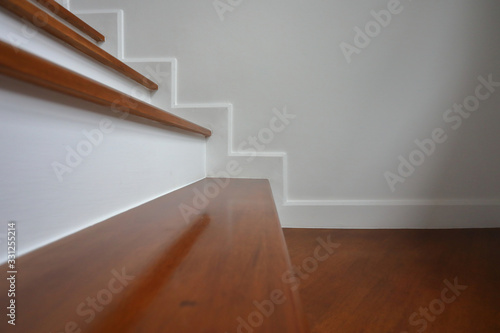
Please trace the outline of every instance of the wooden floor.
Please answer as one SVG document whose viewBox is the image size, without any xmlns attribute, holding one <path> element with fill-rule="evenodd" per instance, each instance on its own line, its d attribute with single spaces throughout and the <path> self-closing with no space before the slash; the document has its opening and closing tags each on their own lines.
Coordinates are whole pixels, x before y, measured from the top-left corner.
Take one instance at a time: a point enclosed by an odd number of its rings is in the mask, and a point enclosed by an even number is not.
<svg viewBox="0 0 500 333">
<path fill-rule="evenodd" d="M 295 279 L 301 283 L 299 288 L 303 305 L 313 333 L 349 333 L 368 332 L 373 333 L 432 332 L 441 333 L 454 332 L 500 333 L 500 229 L 446 230 L 345 230 L 285 229 L 284 232 L 293 265 L 299 268 Z M 328 236 L 335 245 L 329 245 L 334 251 L 327 256 L 320 243 L 328 242 Z"/>
</svg>

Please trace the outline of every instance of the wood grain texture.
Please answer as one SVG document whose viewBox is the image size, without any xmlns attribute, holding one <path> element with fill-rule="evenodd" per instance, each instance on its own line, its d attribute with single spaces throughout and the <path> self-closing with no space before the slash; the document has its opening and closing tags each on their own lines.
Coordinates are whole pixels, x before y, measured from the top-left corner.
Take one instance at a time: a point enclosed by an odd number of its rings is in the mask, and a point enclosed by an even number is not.
<svg viewBox="0 0 500 333">
<path fill-rule="evenodd" d="M 109 107 L 116 111 L 132 114 L 144 118 L 156 121 L 166 125 L 175 127 L 206 136 L 212 135 L 210 130 L 127 95 L 121 92 L 50 62 L 37 56 L 21 50 L 17 50 L 9 44 L 0 41 L 0 73 L 18 79 L 101 105 Z"/>
<path fill-rule="evenodd" d="M 0 0 L 0 5 L 14 14 L 61 40 L 86 55 L 106 66 L 135 81 L 149 89 L 154 90 L 158 90 L 158 85 L 146 77 L 105 51 L 70 28 L 35 5 L 25 0 Z"/>
<path fill-rule="evenodd" d="M 268 181 L 239 179 L 205 179 L 88 228 L 18 259 L 18 317 L 15 329 L 19 332 L 63 332 L 68 327 L 76 332 L 141 332 L 211 333 L 262 332 L 304 333 L 308 332 L 301 310 L 297 292 L 282 280 L 282 274 L 290 270 L 290 262 Z M 270 309 L 269 301 L 276 290 L 281 291 L 284 301 Z M 239 317 L 248 324 L 249 320 L 260 325 L 238 331 Z M 121 286 L 116 272 L 130 277 L 125 286 Z M 180 208 L 192 207 L 197 213 L 182 215 Z M 99 308 L 92 312 L 86 302 L 93 300 Z M 105 296 L 108 290 L 118 290 L 110 301 Z M 255 303 L 264 304 L 266 316 L 261 313 Z M 0 303 L 5 303 L 6 293 L 0 293 Z M 1 283 L 3 291 L 6 285 L 4 279 Z M 105 305 L 99 302 L 99 298 L 105 301 Z"/>
<path fill-rule="evenodd" d="M 340 245 L 336 252 L 327 260 L 319 264 L 318 269 L 301 282 L 300 289 L 304 307 L 313 333 L 329 333 L 333 332 L 352 333 L 366 332 L 381 333 L 421 332 L 432 333 L 454 332 L 459 333 L 500 333 L 500 229 L 424 230 L 369 230 L 283 229 L 293 264 L 301 267 L 305 258 L 309 257 L 317 244 L 317 237 L 324 238 L 330 235 L 332 240 Z M 459 285 L 466 285 L 467 289 L 460 291 L 457 297 L 443 281 L 448 280 L 453 284 L 456 276 Z M 429 320 L 420 314 L 420 308 L 428 309 Z M 444 298 L 456 298 L 448 304 L 442 301 L 442 293 L 445 287 Z M 415 313 L 412 325 L 409 318 Z"/>
<path fill-rule="evenodd" d="M 54 0 L 34 0 L 36 1 L 56 15 L 63 19 L 93 39 L 97 42 L 105 42 L 105 36 L 103 35 L 81 19 Z"/>
</svg>

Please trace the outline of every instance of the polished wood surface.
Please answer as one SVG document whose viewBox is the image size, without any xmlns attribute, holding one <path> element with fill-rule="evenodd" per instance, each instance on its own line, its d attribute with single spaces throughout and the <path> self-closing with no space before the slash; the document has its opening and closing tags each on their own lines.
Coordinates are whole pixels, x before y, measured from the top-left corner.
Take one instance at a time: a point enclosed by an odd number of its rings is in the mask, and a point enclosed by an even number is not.
<svg viewBox="0 0 500 333">
<path fill-rule="evenodd" d="M 105 51 L 70 28 L 35 5 L 25 0 L 0 0 L 0 5 L 14 14 L 27 21 L 78 50 L 86 55 L 112 69 L 148 88 L 152 90 L 158 90 L 158 85 L 146 77 Z"/>
<path fill-rule="evenodd" d="M 311 256 L 317 244 L 317 238 L 331 237 L 332 241 L 340 245 L 330 257 L 319 264 L 317 270 L 309 274 L 306 279 L 301 279 L 300 290 L 304 307 L 313 333 L 330 333 L 334 332 L 351 333 L 367 332 L 374 333 L 413 333 L 417 332 L 436 333 L 500 333 L 500 229 L 430 230 L 353 230 L 285 229 L 284 232 L 293 264 L 300 267 L 305 259 Z M 455 277 L 459 285 L 468 287 L 464 290 L 458 290 L 459 296 L 455 295 L 444 281 L 448 280 L 453 286 Z"/>
<path fill-rule="evenodd" d="M 100 33 L 88 24 L 54 0 L 34 0 L 36 1 L 56 15 L 63 19 L 93 39 L 97 42 L 105 42 L 105 36 Z"/>
<path fill-rule="evenodd" d="M 18 271 L 18 315 L 16 328 L 9 327 L 1 332 L 85 332 L 100 333 L 107 332 L 244 333 L 256 332 L 275 333 L 303 333 L 308 332 L 301 310 L 297 292 L 282 280 L 282 275 L 291 269 L 288 255 L 268 180 L 240 179 L 205 179 L 121 214 L 19 258 L 17 263 Z M 250 321 L 256 327 L 238 328 L 242 321 L 248 326 Z M 6 293 L 1 292 L 0 303 L 5 304 Z M 270 306 L 271 299 L 277 301 L 277 305 Z M 6 291 L 5 278 L 0 284 Z M 4 319 L 0 327 L 7 327 Z M 5 265 L 0 268 L 6 271 Z"/>
<path fill-rule="evenodd" d="M 211 135 L 210 130 L 181 118 L 107 86 L 34 55 L 21 50 L 17 50 L 8 44 L 0 41 L 0 73 L 18 79 L 101 105 L 110 107 L 115 111 L 128 113 L 192 132 L 201 134 L 207 137 Z"/>
</svg>

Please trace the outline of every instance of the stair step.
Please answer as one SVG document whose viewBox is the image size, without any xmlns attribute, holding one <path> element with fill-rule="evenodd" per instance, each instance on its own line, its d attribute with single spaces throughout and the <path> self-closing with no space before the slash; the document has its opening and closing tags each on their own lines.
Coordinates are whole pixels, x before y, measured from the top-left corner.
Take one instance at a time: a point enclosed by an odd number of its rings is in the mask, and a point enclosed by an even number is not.
<svg viewBox="0 0 500 333">
<path fill-rule="evenodd" d="M 123 48 L 120 28 L 122 17 L 122 13 L 118 10 L 110 10 L 97 13 L 95 12 L 82 12 L 74 11 L 75 15 L 98 30 L 106 34 L 106 39 L 104 43 L 100 43 L 99 47 L 114 57 L 123 61 Z M 129 66 L 136 71 L 149 78 L 146 72 L 139 71 L 134 67 Z M 159 83 L 153 80 L 154 82 L 160 87 Z M 156 92 L 162 90 L 159 88 Z"/>
<path fill-rule="evenodd" d="M 130 114 L 155 121 L 160 123 L 203 135 L 207 137 L 211 136 L 211 131 L 198 125 L 141 101 L 93 80 L 25 51 L 13 49 L 10 44 L 0 41 L 0 73 L 30 83 L 37 85 L 97 104 L 110 107 L 113 112 L 121 111 L 124 119 Z"/>
<path fill-rule="evenodd" d="M 130 210 L 58 241 L 18 259 L 17 311 L 19 317 L 16 324 L 22 332 L 185 332 L 248 332 L 299 333 L 308 332 L 299 302 L 297 291 L 282 277 L 292 269 L 268 180 L 249 179 L 221 179 L 207 178 Z M 4 304 L 6 293 L 1 293 L 0 298 Z"/>
<path fill-rule="evenodd" d="M 36 2 L 40 4 L 56 15 L 75 27 L 85 34 L 93 39 L 97 42 L 104 42 L 106 37 L 91 26 L 79 18 L 63 6 L 57 2 L 53 0 L 36 0 Z"/>
</svg>

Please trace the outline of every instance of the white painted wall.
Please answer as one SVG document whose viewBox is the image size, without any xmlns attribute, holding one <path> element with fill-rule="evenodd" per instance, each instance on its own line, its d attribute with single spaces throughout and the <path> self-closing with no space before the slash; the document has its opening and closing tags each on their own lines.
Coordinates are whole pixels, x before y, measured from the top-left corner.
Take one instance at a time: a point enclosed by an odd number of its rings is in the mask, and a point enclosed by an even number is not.
<svg viewBox="0 0 500 333">
<path fill-rule="evenodd" d="M 98 106 L 2 76 L 0 76 L 0 152 L 3 160 L 0 166 L 0 208 L 2 224 L 0 231 L 1 250 L 0 262 L 5 261 L 7 255 L 5 239 L 8 221 L 17 221 L 18 256 L 190 183 L 205 177 L 206 140 L 200 136 L 162 126 L 131 116 L 124 119 L 104 107 Z M 16 18 L 0 10 L 0 39 L 9 42 L 18 41 L 21 48 L 38 54 L 52 61 L 135 96 L 141 96 L 146 101 L 152 100 L 150 94 L 133 82 L 109 70 L 43 34 L 31 35 Z M 54 163 L 69 166 L 72 172 L 58 172 L 54 171 Z M 74 156 L 74 151 L 84 152 L 80 158 Z M 85 134 L 93 136 L 91 141 Z"/>
<path fill-rule="evenodd" d="M 179 101 L 184 102 L 231 102 L 235 109 L 228 123 L 233 135 L 226 157 L 208 152 L 209 175 L 224 167 L 227 160 L 245 152 L 238 145 L 268 127 L 274 108 L 286 108 L 297 117 L 263 149 L 262 154 L 277 156 L 264 163 L 262 158 L 246 164 L 242 176 L 262 176 L 271 178 L 283 224 L 288 226 L 337 227 L 481 227 L 500 225 L 500 156 L 498 152 L 500 91 L 499 87 L 455 130 L 455 120 L 446 123 L 443 117 L 446 111 L 475 93 L 479 75 L 500 82 L 500 40 L 497 36 L 500 29 L 500 2 L 493 0 L 400 1 L 378 0 L 351 1 L 249 0 L 193 1 L 71 0 L 71 10 L 124 9 L 126 54 L 136 57 L 176 57 L 179 62 Z M 383 175 L 387 172 L 397 173 L 400 155 L 407 159 L 417 147 L 414 141 L 428 139 L 435 128 L 442 128 L 447 138 L 403 183 L 396 183 L 393 192 Z M 355 27 L 377 29 L 373 13 L 392 9 L 391 21 L 373 33 L 368 46 L 361 45 L 348 61 L 341 48 L 343 42 L 355 45 Z M 221 6 L 218 13 L 213 4 Z"/>
</svg>

